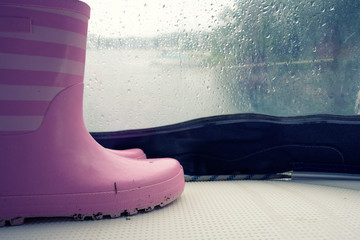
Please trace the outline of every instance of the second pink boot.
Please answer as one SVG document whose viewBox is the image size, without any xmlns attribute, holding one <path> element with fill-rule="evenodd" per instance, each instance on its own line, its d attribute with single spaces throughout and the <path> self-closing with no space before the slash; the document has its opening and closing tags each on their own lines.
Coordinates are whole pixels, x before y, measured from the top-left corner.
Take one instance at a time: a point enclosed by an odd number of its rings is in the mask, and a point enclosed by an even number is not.
<svg viewBox="0 0 360 240">
<path fill-rule="evenodd" d="M 141 149 L 137 148 L 133 148 L 133 149 L 120 150 L 106 149 L 107 150 L 121 157 L 132 158 L 130 159 L 138 160 L 142 160 L 147 159 L 146 156 L 146 155 Z"/>
</svg>

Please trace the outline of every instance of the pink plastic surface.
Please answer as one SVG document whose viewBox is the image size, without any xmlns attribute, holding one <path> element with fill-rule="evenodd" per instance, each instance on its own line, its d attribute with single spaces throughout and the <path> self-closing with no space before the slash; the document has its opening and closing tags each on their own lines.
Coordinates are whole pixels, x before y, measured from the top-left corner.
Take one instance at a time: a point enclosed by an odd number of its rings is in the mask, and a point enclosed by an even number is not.
<svg viewBox="0 0 360 240">
<path fill-rule="evenodd" d="M 5 33 L 9 32 L 16 33 L 31 33 L 32 29 L 31 19 L 29 18 L 8 17 L 7 17 L 0 17 L 0 32 L 5 32 Z"/>
</svg>

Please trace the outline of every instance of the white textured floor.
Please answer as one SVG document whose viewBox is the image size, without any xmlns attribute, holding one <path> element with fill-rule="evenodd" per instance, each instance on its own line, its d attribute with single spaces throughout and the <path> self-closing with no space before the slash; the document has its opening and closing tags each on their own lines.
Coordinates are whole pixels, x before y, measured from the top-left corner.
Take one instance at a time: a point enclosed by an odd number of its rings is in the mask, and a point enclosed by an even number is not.
<svg viewBox="0 0 360 240">
<path fill-rule="evenodd" d="M 360 239 L 360 181 L 347 181 L 344 188 L 338 186 L 343 184 L 336 181 L 319 182 L 319 185 L 307 182 L 285 181 L 237 181 L 219 182 L 201 182 L 187 183 L 183 195 L 172 204 L 164 208 L 147 213 L 133 216 L 110 220 L 75 222 L 69 219 L 39 219 L 29 220 L 22 226 L 0 228 L 0 239 L 20 239 L 53 240 L 60 239 L 64 240 L 75 239 Z"/>
</svg>

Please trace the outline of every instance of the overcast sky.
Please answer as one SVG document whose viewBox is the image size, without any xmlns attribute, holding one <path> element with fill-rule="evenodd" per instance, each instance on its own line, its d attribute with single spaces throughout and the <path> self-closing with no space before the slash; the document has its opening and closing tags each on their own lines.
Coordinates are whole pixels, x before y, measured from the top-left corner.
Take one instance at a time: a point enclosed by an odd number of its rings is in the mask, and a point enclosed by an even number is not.
<svg viewBox="0 0 360 240">
<path fill-rule="evenodd" d="M 160 33 L 178 32 L 185 31 L 208 31 L 219 24 L 218 17 L 224 8 L 233 6 L 233 0 L 108 0 L 104 1 L 94 0 L 84 0 L 92 8 L 89 29 L 89 34 L 99 34 L 112 37 L 122 37 L 137 36 L 148 37 L 155 36 Z"/>
</svg>

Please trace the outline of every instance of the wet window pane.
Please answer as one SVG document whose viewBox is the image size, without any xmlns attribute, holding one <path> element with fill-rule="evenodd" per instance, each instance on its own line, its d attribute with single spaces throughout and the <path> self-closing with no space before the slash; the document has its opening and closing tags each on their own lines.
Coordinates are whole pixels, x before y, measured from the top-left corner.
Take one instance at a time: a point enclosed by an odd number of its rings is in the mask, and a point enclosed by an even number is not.
<svg viewBox="0 0 360 240">
<path fill-rule="evenodd" d="M 85 95 L 84 106 L 86 123 L 90 131 L 107 131 L 153 127 L 180 122 L 196 118 L 222 114 L 243 113 L 260 113 L 279 116 L 291 116 L 315 114 L 331 114 L 352 115 L 360 113 L 360 1 L 356 0 L 303 1 L 283 0 L 216 0 L 177 0 L 167 1 L 153 0 L 149 1 L 139 0 L 108 0 L 104 2 L 92 0 L 86 0 L 92 8 L 92 16 L 89 27 L 85 84 Z"/>
</svg>

